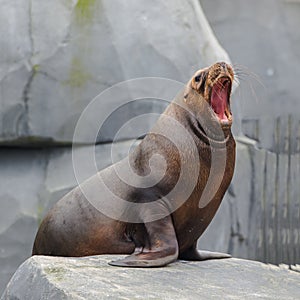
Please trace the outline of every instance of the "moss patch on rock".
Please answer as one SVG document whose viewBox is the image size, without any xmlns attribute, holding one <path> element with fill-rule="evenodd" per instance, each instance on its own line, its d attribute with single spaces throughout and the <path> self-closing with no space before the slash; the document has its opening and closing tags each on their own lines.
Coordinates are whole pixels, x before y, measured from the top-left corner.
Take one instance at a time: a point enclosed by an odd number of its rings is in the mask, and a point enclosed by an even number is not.
<svg viewBox="0 0 300 300">
<path fill-rule="evenodd" d="M 75 8 L 76 17 L 77 21 L 83 25 L 89 23 L 90 23 L 91 19 L 92 19 L 95 6 L 96 0 L 78 0 L 77 4 Z"/>
<path fill-rule="evenodd" d="M 72 87 L 81 87 L 85 85 L 91 78 L 91 76 L 85 69 L 82 62 L 79 57 L 75 57 L 72 59 L 71 66 L 69 75 L 69 79 L 64 82 Z"/>
</svg>

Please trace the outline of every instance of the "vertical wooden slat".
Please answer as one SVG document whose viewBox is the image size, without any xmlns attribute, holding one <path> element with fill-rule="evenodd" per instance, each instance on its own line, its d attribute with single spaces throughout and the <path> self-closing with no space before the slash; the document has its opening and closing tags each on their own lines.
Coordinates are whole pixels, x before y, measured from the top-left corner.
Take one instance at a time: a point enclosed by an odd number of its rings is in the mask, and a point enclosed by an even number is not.
<svg viewBox="0 0 300 300">
<path fill-rule="evenodd" d="M 274 146 L 276 158 L 276 162 L 275 181 L 274 190 L 275 194 L 276 210 L 276 226 L 275 230 L 276 240 L 281 240 L 281 236 L 279 228 L 278 230 L 279 224 L 280 207 L 279 190 L 279 162 L 280 142 L 280 123 L 281 125 L 280 118 L 276 119 L 274 134 Z M 282 252 L 277 249 L 276 248 L 277 255 L 277 259 L 280 260 L 281 258 L 281 253 Z"/>
<path fill-rule="evenodd" d="M 291 164 L 293 148 L 292 133 L 292 127 L 293 123 L 291 114 L 290 116 L 289 114 L 288 120 L 287 133 L 288 137 L 287 138 L 287 151 L 288 165 L 287 183 L 286 187 L 287 201 L 287 219 L 286 223 L 287 233 L 287 247 L 285 251 L 287 258 L 286 262 L 287 264 L 291 264 L 293 260 L 292 258 L 293 256 L 293 252 L 292 231 L 292 219 L 291 221 L 292 216 L 291 211 L 292 213 L 292 201 L 291 196 L 292 198 L 291 174 L 292 168 Z"/>
<path fill-rule="evenodd" d="M 266 236 L 266 192 L 265 188 L 266 184 L 266 166 L 267 168 L 266 159 L 267 153 L 268 152 L 264 151 L 261 156 L 257 153 L 260 158 L 260 160 L 256 162 L 260 165 L 256 165 L 256 172 L 260 173 L 259 184 L 257 181 L 256 184 L 256 193 L 258 201 L 260 212 L 257 213 L 257 216 L 260 216 L 260 226 L 258 232 L 259 243 L 260 249 L 259 254 L 261 261 L 265 261 L 267 253 Z"/>
<path fill-rule="evenodd" d="M 276 226 L 277 228 L 277 211 L 278 213 L 277 204 L 277 199 L 275 195 L 275 190 L 274 188 L 276 180 L 276 154 L 271 152 L 267 152 L 266 159 L 266 183 L 264 189 L 266 190 L 265 195 L 266 193 L 266 205 L 265 203 L 266 209 L 265 215 L 266 221 L 265 219 L 266 227 L 265 226 L 266 234 L 266 248 L 267 246 L 266 253 L 267 253 L 266 260 L 268 262 L 275 263 L 277 260 L 277 252 L 273 250 L 276 249 L 277 243 Z"/>
<path fill-rule="evenodd" d="M 295 264 L 300 264 L 300 121 L 297 121 L 296 129 L 295 158 L 293 161 L 293 164 L 295 169 L 296 174 L 294 176 L 294 180 L 295 184 L 293 184 L 294 195 L 293 198 L 293 216 L 292 229 L 294 245 L 295 249 L 294 250 L 294 259 L 292 263 Z"/>
<path fill-rule="evenodd" d="M 299 222 L 299 218 L 298 213 L 299 209 L 299 205 L 297 197 L 300 197 L 299 191 L 300 193 L 299 186 L 300 182 L 299 177 L 300 176 L 299 171 L 299 154 L 291 154 L 290 173 L 290 180 L 289 185 L 290 193 L 289 198 L 290 196 L 290 245 L 289 249 L 290 255 L 290 263 L 295 263 L 297 260 L 297 247 L 299 247 L 297 234 Z"/>
<path fill-rule="evenodd" d="M 278 229 L 280 233 L 278 248 L 278 261 L 283 262 L 288 262 L 288 255 L 289 239 L 288 216 L 289 211 L 288 206 L 288 193 L 287 189 L 288 177 L 288 167 L 289 163 L 288 150 L 288 123 L 286 118 L 283 120 L 281 117 L 281 130 L 280 128 L 281 142 L 279 156 L 279 164 L 278 162 L 279 173 L 278 190 L 279 216 Z"/>
</svg>

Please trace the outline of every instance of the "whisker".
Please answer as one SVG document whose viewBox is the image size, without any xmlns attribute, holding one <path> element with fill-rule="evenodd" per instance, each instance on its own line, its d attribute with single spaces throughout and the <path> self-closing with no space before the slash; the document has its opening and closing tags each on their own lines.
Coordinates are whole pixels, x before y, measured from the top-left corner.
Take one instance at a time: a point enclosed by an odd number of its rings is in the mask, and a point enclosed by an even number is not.
<svg viewBox="0 0 300 300">
<path fill-rule="evenodd" d="M 239 78 L 235 76 L 233 80 L 237 85 L 240 85 L 240 79 Z"/>
<path fill-rule="evenodd" d="M 234 73 L 239 76 L 244 75 L 244 76 L 248 76 L 256 80 L 262 87 L 266 88 L 265 86 L 258 75 L 250 70 L 246 67 L 242 65 L 237 64 L 233 64 Z"/>
<path fill-rule="evenodd" d="M 249 77 L 245 77 L 238 75 L 234 77 L 238 78 L 237 79 L 237 80 L 246 81 L 246 79 L 250 78 Z"/>
<path fill-rule="evenodd" d="M 265 89 L 266 88 L 265 86 L 258 75 L 251 71 L 246 67 L 238 64 L 232 64 L 232 66 L 234 73 L 235 77 L 241 82 L 246 82 L 248 85 L 250 89 L 251 93 L 254 97 L 257 104 L 259 101 L 259 99 L 256 93 L 251 80 L 248 79 L 253 79 L 260 85 Z"/>
</svg>

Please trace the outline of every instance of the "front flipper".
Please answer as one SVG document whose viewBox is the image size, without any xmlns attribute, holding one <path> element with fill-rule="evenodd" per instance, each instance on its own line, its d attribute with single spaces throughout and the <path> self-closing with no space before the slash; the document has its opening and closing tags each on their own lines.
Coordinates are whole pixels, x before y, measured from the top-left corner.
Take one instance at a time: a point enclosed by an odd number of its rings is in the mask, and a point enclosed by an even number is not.
<svg viewBox="0 0 300 300">
<path fill-rule="evenodd" d="M 214 259 L 220 259 L 231 258 L 231 255 L 224 253 L 217 252 L 203 251 L 198 251 L 196 248 L 197 243 L 194 243 L 189 249 L 179 255 L 179 259 L 190 261 L 200 261 Z"/>
<path fill-rule="evenodd" d="M 167 254 L 163 252 L 156 252 L 151 251 L 147 252 L 138 254 L 133 254 L 124 258 L 124 259 L 109 262 L 109 265 L 115 266 L 126 267 L 139 267 L 144 268 L 149 267 L 162 267 L 176 260 L 178 255 L 179 254 L 173 255 L 175 254 Z"/>
<path fill-rule="evenodd" d="M 161 267 L 166 265 L 176 260 L 178 256 L 178 245 L 176 236 L 171 216 L 167 216 L 162 219 L 149 223 L 145 223 L 145 225 L 150 243 L 150 246 L 139 250 L 142 252 L 136 251 L 131 255 L 120 260 L 110 262 L 109 264 L 113 266 L 130 267 Z"/>
</svg>

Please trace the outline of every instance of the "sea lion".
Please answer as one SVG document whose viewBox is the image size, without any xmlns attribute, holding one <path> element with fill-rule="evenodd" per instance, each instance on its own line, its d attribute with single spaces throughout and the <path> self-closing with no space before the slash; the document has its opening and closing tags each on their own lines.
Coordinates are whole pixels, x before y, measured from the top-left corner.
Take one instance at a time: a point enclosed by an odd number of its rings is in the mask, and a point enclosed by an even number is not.
<svg viewBox="0 0 300 300">
<path fill-rule="evenodd" d="M 129 156 L 127 160 L 123 160 L 99 172 L 64 196 L 45 217 L 40 226 L 33 247 L 32 255 L 81 256 L 104 254 L 131 254 L 123 259 L 109 263 L 115 266 L 138 267 L 153 267 L 164 266 L 178 259 L 191 260 L 200 260 L 231 257 L 227 254 L 200 251 L 196 249 L 197 241 L 213 218 L 232 179 L 235 163 L 235 142 L 231 132 L 232 116 L 230 105 L 230 97 L 234 74 L 233 68 L 224 62 L 220 62 L 196 72 L 184 89 L 168 106 L 153 128 Z M 119 175 L 130 167 L 143 183 L 128 184 Z M 112 218 L 103 212 L 102 208 L 109 212 L 114 211 L 119 218 Z M 154 159 L 155 155 L 164 158 L 164 163 Z M 125 200 L 118 205 L 115 199 Z"/>
</svg>

